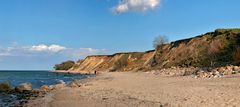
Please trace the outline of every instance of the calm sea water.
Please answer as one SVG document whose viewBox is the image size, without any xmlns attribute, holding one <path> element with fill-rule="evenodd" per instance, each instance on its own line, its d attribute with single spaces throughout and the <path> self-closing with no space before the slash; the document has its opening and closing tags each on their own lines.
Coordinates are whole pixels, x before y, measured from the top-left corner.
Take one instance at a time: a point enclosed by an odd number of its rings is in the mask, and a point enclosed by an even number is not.
<svg viewBox="0 0 240 107">
<path fill-rule="evenodd" d="M 13 88 L 14 87 L 18 85 L 18 84 L 25 83 L 27 82 L 32 84 L 33 88 L 38 88 L 42 86 L 43 85 L 52 85 L 60 83 L 64 83 L 66 84 L 70 82 L 75 79 L 82 79 L 93 76 L 95 75 L 89 75 L 75 74 L 61 73 L 57 73 L 46 71 L 0 71 L 0 83 L 5 82 L 7 82 L 11 84 Z M 12 101 L 10 102 L 18 101 L 16 95 L 3 93 L 0 92 L 0 107 L 10 107 L 12 106 L 9 101 L 10 100 Z"/>
<path fill-rule="evenodd" d="M 27 82 L 32 84 L 33 88 L 38 88 L 43 85 L 51 85 L 59 83 L 67 83 L 75 79 L 82 79 L 93 75 L 74 74 L 62 73 L 58 73 L 46 71 L 0 71 L 0 83 L 3 82 L 8 82 L 14 87 L 21 83 L 25 83 Z"/>
</svg>

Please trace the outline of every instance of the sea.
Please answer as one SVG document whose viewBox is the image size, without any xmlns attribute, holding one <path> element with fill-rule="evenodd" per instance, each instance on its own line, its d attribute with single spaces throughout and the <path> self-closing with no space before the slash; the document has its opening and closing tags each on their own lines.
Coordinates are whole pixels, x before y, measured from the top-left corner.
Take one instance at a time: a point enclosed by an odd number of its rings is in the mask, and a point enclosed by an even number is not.
<svg viewBox="0 0 240 107">
<path fill-rule="evenodd" d="M 12 87 L 16 87 L 18 85 L 22 83 L 31 83 L 33 88 L 39 88 L 43 85 L 52 85 L 56 84 L 61 83 L 67 84 L 73 80 L 78 79 L 82 79 L 94 76 L 95 75 L 80 74 L 62 73 L 53 72 L 47 71 L 13 71 L 7 70 L 9 71 L 0 71 L 0 83 L 9 83 Z M 3 105 L 4 101 L 5 100 L 9 98 L 7 97 L 15 97 L 11 95 L 7 95 L 4 93 L 0 93 L 0 107 L 1 107 L 1 102 Z"/>
</svg>

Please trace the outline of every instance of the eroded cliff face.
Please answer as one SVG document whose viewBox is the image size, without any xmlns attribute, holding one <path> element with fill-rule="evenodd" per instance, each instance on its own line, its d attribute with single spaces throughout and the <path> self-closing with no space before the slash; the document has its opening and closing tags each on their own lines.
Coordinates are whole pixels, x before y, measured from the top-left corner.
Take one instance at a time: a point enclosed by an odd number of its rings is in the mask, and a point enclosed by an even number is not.
<svg viewBox="0 0 240 107">
<path fill-rule="evenodd" d="M 141 69 L 144 67 L 150 66 L 149 65 L 152 60 L 154 55 L 155 55 L 155 51 L 148 51 L 146 52 L 139 52 L 123 53 L 119 53 L 112 55 L 103 55 L 89 56 L 87 57 L 83 60 L 77 62 L 69 71 L 73 71 L 78 72 L 87 73 L 96 71 L 100 72 L 109 71 L 107 72 L 116 71 L 131 71 Z"/>
<path fill-rule="evenodd" d="M 156 63 L 155 67 L 162 68 L 162 67 L 167 68 L 173 66 L 187 67 L 191 66 L 198 67 L 216 67 L 230 65 L 238 65 L 239 63 L 240 58 L 239 57 L 240 53 L 238 51 L 240 48 L 240 29 L 219 29 L 212 32 L 210 32 L 193 38 L 182 40 L 176 41 L 169 44 L 164 45 L 157 48 L 155 58 L 155 63 Z"/>
<path fill-rule="evenodd" d="M 118 53 L 113 55 L 109 55 L 89 56 L 83 60 L 77 62 L 69 71 L 73 71 L 85 73 L 97 71 L 126 71 L 147 70 L 152 69 L 167 68 L 175 66 L 182 67 L 187 67 L 191 66 L 198 67 L 216 67 L 230 65 L 240 65 L 240 29 L 218 29 L 218 30 L 201 35 L 193 38 L 176 41 L 169 44 L 162 45 L 157 48 L 156 51 L 140 52 L 122 53 Z"/>
</svg>

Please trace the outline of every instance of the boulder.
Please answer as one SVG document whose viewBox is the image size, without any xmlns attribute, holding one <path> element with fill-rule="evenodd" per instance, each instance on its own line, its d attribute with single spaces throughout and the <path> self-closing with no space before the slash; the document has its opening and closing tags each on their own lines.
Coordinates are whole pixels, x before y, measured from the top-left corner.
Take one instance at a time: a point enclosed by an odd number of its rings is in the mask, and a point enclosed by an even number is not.
<svg viewBox="0 0 240 107">
<path fill-rule="evenodd" d="M 222 76 L 219 75 L 214 75 L 213 78 L 218 78 Z"/>
<path fill-rule="evenodd" d="M 227 70 L 223 67 L 219 67 L 221 68 L 218 68 L 218 72 L 223 73 L 225 72 L 223 71 Z"/>
<path fill-rule="evenodd" d="M 201 78 L 205 78 L 208 77 L 208 73 L 201 70 L 198 72 L 197 71 L 197 75 Z"/>
<path fill-rule="evenodd" d="M 215 70 L 213 73 L 215 74 L 213 75 L 219 75 L 221 73 Z"/>
<path fill-rule="evenodd" d="M 224 73 L 224 75 L 229 75 L 233 74 L 232 71 L 228 70 L 227 69 Z"/>
<path fill-rule="evenodd" d="M 226 66 L 226 70 L 231 71 L 233 70 L 233 66 Z"/>
<path fill-rule="evenodd" d="M 40 87 L 41 90 L 46 91 L 50 90 L 50 87 L 48 85 L 44 85 Z"/>
<path fill-rule="evenodd" d="M 69 87 L 75 88 L 76 87 L 81 87 L 81 84 L 78 83 L 77 80 L 74 80 L 67 85 Z"/>
<path fill-rule="evenodd" d="M 11 87 L 10 83 L 6 82 L 2 83 L 0 83 L 0 91 L 3 92 L 8 92 L 12 90 L 12 85 Z"/>
<path fill-rule="evenodd" d="M 34 89 L 30 92 L 35 93 L 40 93 L 42 91 L 39 89 Z"/>
<path fill-rule="evenodd" d="M 17 92 L 30 91 L 32 90 L 32 84 L 30 83 L 21 83 L 23 84 L 19 84 L 15 89 Z"/>
<path fill-rule="evenodd" d="M 57 90 L 61 89 L 65 87 L 65 84 L 61 83 L 59 84 L 53 85 L 53 89 L 52 87 L 53 90 Z"/>
<path fill-rule="evenodd" d="M 234 66 L 233 69 L 235 71 L 240 72 L 240 67 L 236 66 Z"/>
<path fill-rule="evenodd" d="M 237 74 L 239 72 L 235 71 L 232 71 L 232 74 Z"/>
</svg>

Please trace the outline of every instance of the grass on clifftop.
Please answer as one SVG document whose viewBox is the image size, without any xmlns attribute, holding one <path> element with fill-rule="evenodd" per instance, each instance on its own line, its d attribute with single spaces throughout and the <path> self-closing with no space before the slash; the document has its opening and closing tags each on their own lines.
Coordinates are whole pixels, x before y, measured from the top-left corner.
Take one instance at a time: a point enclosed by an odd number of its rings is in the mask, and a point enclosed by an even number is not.
<svg viewBox="0 0 240 107">
<path fill-rule="evenodd" d="M 235 32 L 240 32 L 240 28 L 228 28 L 226 29 L 218 29 L 215 31 L 220 32 L 224 32 L 228 31 Z"/>
</svg>

